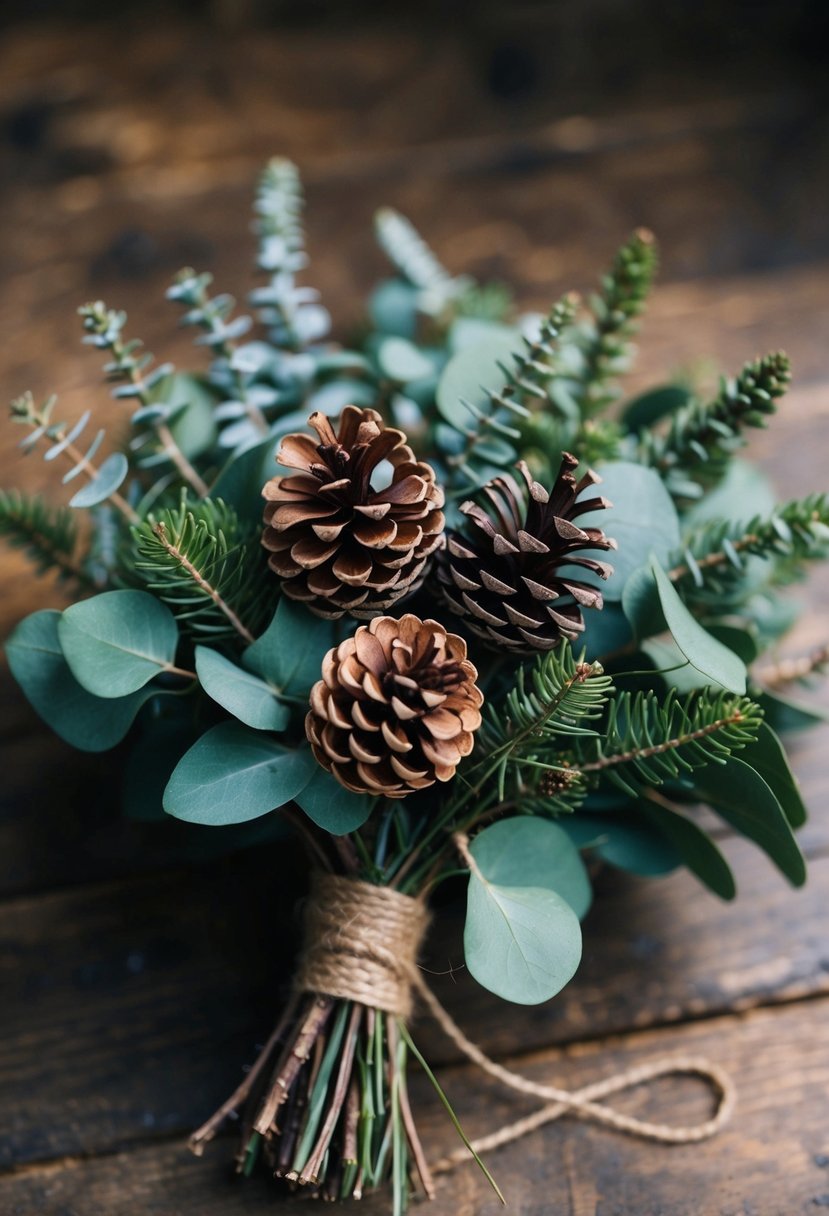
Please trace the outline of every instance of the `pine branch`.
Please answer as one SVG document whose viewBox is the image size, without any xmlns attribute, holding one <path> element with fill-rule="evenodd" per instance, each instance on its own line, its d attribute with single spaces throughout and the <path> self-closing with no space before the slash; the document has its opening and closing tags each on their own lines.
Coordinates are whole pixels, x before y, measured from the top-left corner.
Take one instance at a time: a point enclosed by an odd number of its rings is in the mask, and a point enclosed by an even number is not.
<svg viewBox="0 0 829 1216">
<path fill-rule="evenodd" d="M 658 265 L 657 248 L 652 233 L 638 229 L 618 251 L 610 271 L 602 280 L 601 290 L 591 301 L 591 319 L 580 336 L 579 345 L 582 357 L 581 367 L 574 378 L 573 393 L 584 419 L 603 411 L 619 394 L 612 381 L 628 364 L 632 351 L 631 340 L 637 329 L 637 320 L 644 310 Z"/>
<path fill-rule="evenodd" d="M 793 500 L 777 508 L 770 517 L 756 516 L 743 526 L 728 520 L 718 520 L 702 525 L 690 534 L 669 575 L 673 582 L 683 585 L 683 596 L 689 604 L 722 602 L 741 592 L 746 572 L 745 558 L 751 556 L 784 561 L 795 574 L 803 562 L 825 558 L 829 553 L 829 495 L 813 494 L 801 499 Z"/>
<path fill-rule="evenodd" d="M 223 391 L 229 390 L 236 400 L 224 402 L 220 408 L 224 417 L 230 416 L 230 408 L 238 403 L 257 434 L 266 434 L 269 428 L 267 420 L 250 389 L 249 378 L 242 370 L 237 359 L 237 340 L 249 331 L 252 322 L 250 317 L 242 316 L 229 320 L 235 304 L 233 297 L 225 293 L 212 298 L 207 291 L 213 277 L 208 273 L 197 274 L 192 268 L 185 268 L 178 273 L 166 296 L 188 308 L 180 323 L 196 327 L 202 331 L 202 336 L 196 339 L 197 344 L 208 346 L 216 358 L 210 370 L 210 381 Z"/>
<path fill-rule="evenodd" d="M 168 425 L 169 410 L 164 404 L 153 400 L 152 389 L 173 370 L 171 364 L 160 365 L 149 371 L 154 357 L 148 353 L 138 354 L 143 344 L 137 339 L 123 341 L 122 332 L 128 316 L 125 312 L 108 309 L 101 300 L 84 306 L 79 311 L 86 334 L 84 342 L 111 353 L 113 359 L 104 366 L 107 380 L 121 386 L 112 391 L 115 399 L 136 398 L 142 407 L 132 416 L 135 424 L 148 423 L 161 446 L 160 452 L 142 462 L 155 464 L 160 456 L 172 462 L 184 481 L 203 497 L 208 493 L 207 485 L 179 447 Z M 143 446 L 148 436 L 144 434 L 137 437 L 130 446 L 135 450 Z"/>
<path fill-rule="evenodd" d="M 537 337 L 522 339 L 524 349 L 512 355 L 513 367 L 502 366 L 506 382 L 501 389 L 488 391 L 488 403 L 483 409 L 468 401 L 464 402 L 474 421 L 462 434 L 464 442 L 461 450 L 447 457 L 448 466 L 464 475 L 467 480 L 476 485 L 481 480 L 473 466 L 479 449 L 494 436 L 503 441 L 504 468 L 514 464 L 515 453 L 511 443 L 522 438 L 520 427 L 536 410 L 548 405 L 547 387 L 559 372 L 559 340 L 563 331 L 571 326 L 578 297 L 569 294 L 556 303 L 542 322 Z"/>
<path fill-rule="evenodd" d="M 619 694 L 611 701 L 604 738 L 588 745 L 596 754 L 589 760 L 587 748 L 578 748 L 578 758 L 573 767 L 581 774 L 604 774 L 634 797 L 638 795 L 636 783 L 656 786 L 711 763 L 724 761 L 733 752 L 755 739 L 763 713 L 750 699 L 725 692 L 693 692 L 681 701 L 672 688 L 662 702 L 653 691 Z"/>
<path fill-rule="evenodd" d="M 48 461 L 63 457 L 73 466 L 63 477 L 64 485 L 82 473 L 90 483 L 84 490 L 95 489 L 99 496 L 87 502 L 83 490 L 76 493 L 70 501 L 70 506 L 91 506 L 108 499 L 129 523 L 136 523 L 140 516 L 117 491 L 128 471 L 126 459 L 119 453 L 114 453 L 99 466 L 94 463 L 94 458 L 106 433 L 103 428 L 98 430 L 86 452 L 81 451 L 76 444 L 90 420 L 91 414 L 88 410 L 71 427 L 66 423 L 52 423 L 51 416 L 57 399 L 54 395 L 37 408 L 30 391 L 11 402 L 10 411 L 12 421 L 28 426 L 32 431 L 19 445 L 25 453 L 33 451 L 42 438 L 50 445 L 43 458 Z"/>
<path fill-rule="evenodd" d="M 249 643 L 255 639 L 273 596 L 258 536 L 241 523 L 235 511 L 221 500 L 204 499 L 190 506 L 183 491 L 180 507 L 152 513 L 133 530 L 134 570 L 142 585 L 156 594 L 195 635 L 220 640 L 237 635 Z"/>
<path fill-rule="evenodd" d="M 768 416 L 776 411 L 776 402 L 783 396 L 790 381 L 789 359 L 782 353 L 774 353 L 745 365 L 735 382 L 723 379 L 718 395 L 709 403 L 694 402 L 674 414 L 667 431 L 644 431 L 640 437 L 640 461 L 657 469 L 666 478 L 670 489 L 672 479 L 676 487 L 673 492 L 681 495 L 688 487 L 675 474 L 693 474 L 708 464 L 722 465 L 744 441 L 742 433 L 746 427 L 764 427 Z"/>
<path fill-rule="evenodd" d="M 329 321 L 327 313 L 318 304 L 318 294 L 315 290 L 296 286 L 296 275 L 307 266 L 302 218 L 303 196 L 298 170 L 288 159 L 276 158 L 269 162 L 261 177 L 255 203 L 255 229 L 259 237 L 257 267 L 269 275 L 269 285 L 254 290 L 250 296 L 251 303 L 258 308 L 260 319 L 269 327 L 271 339 L 282 351 L 299 352 L 310 342 L 320 340 L 327 333 Z"/>
<path fill-rule="evenodd" d="M 0 491 L 0 533 L 10 544 L 27 552 L 40 574 L 56 569 L 61 579 L 72 579 L 84 589 L 93 586 L 93 580 L 76 556 L 77 540 L 76 520 L 71 510 L 64 506 L 52 507 L 36 495 L 26 495 L 17 491 Z"/>
</svg>

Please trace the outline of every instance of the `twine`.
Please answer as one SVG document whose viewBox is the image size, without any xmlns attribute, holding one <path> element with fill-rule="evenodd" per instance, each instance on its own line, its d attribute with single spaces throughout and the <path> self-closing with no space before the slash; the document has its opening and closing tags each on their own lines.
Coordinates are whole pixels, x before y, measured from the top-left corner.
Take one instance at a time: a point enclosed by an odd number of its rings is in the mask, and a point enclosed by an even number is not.
<svg viewBox="0 0 829 1216">
<path fill-rule="evenodd" d="M 429 919 L 424 902 L 391 889 L 317 871 L 313 877 L 310 897 L 305 910 L 305 947 L 297 979 L 298 989 L 354 1001 L 408 1019 L 416 993 L 449 1039 L 467 1059 L 492 1078 L 518 1093 L 543 1099 L 545 1106 L 470 1143 L 477 1154 L 514 1141 L 567 1113 L 649 1141 L 667 1144 L 694 1144 L 715 1135 L 731 1117 L 736 1097 L 734 1084 L 725 1070 L 701 1057 L 666 1057 L 624 1070 L 575 1091 L 537 1083 L 490 1059 L 459 1027 L 428 986 L 417 966 L 417 956 Z M 718 1101 L 714 1116 L 699 1124 L 675 1126 L 643 1120 L 619 1112 L 600 1099 L 669 1075 L 696 1075 L 706 1082 Z M 468 1158 L 468 1149 L 460 1148 L 434 1165 L 433 1172 L 447 1172 Z"/>
</svg>

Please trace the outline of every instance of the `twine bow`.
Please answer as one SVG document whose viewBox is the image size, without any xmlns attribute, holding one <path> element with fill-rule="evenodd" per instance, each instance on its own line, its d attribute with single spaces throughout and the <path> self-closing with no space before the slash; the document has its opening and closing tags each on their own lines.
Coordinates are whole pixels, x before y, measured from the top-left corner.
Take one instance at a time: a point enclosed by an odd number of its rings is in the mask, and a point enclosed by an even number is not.
<svg viewBox="0 0 829 1216">
<path fill-rule="evenodd" d="M 730 1118 L 736 1099 L 734 1084 L 726 1071 L 703 1058 L 689 1056 L 667 1057 L 619 1072 L 603 1080 L 574 1091 L 537 1083 L 492 1060 L 462 1031 L 425 982 L 416 959 L 430 917 L 423 901 L 384 887 L 326 873 L 315 873 L 305 915 L 306 944 L 296 983 L 300 990 L 338 997 L 409 1018 L 416 993 L 449 1039 L 468 1060 L 488 1075 L 516 1092 L 542 1099 L 545 1106 L 470 1143 L 475 1153 L 484 1152 L 514 1141 L 567 1113 L 647 1140 L 667 1144 L 697 1143 L 716 1134 Z M 664 1076 L 691 1074 L 704 1079 L 718 1101 L 713 1117 L 696 1125 L 675 1126 L 643 1120 L 619 1112 L 603 1100 L 609 1096 Z M 447 1172 L 468 1158 L 467 1148 L 460 1148 L 431 1167 L 434 1173 Z"/>
</svg>

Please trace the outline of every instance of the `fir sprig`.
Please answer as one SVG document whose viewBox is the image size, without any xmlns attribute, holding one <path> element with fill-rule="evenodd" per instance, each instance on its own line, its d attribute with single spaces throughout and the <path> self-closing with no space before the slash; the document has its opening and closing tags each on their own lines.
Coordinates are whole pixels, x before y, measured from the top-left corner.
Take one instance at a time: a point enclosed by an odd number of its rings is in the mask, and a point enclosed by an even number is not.
<svg viewBox="0 0 829 1216">
<path fill-rule="evenodd" d="M 452 276 L 410 221 L 392 208 L 382 208 L 375 214 L 375 232 L 379 244 L 402 278 L 418 291 L 418 308 L 426 315 L 437 318 L 454 309 L 473 287 L 472 280 L 464 276 Z"/>
<path fill-rule="evenodd" d="M 765 427 L 767 418 L 777 410 L 776 402 L 784 395 L 790 380 L 790 365 L 786 354 L 777 352 L 746 364 L 735 380 L 723 379 L 716 397 L 708 403 L 694 401 L 674 415 L 666 431 L 645 431 L 641 433 L 639 458 L 642 462 L 655 468 L 666 478 L 669 489 L 678 496 L 698 496 L 699 489 L 687 480 L 712 466 L 714 474 L 743 442 L 743 431 L 748 427 Z"/>
<path fill-rule="evenodd" d="M 71 510 L 64 506 L 52 506 L 37 495 L 29 495 L 16 491 L 0 491 L 0 533 L 9 543 L 25 551 L 31 559 L 40 574 L 55 569 L 62 580 L 71 580 L 84 589 L 93 586 L 93 580 L 78 556 L 78 534 L 76 518 Z"/>
<path fill-rule="evenodd" d="M 547 393 L 548 385 L 560 371 L 559 360 L 559 341 L 563 332 L 572 324 L 578 297 L 570 293 L 555 303 L 541 323 L 537 335 L 522 338 L 522 348 L 512 356 L 512 366 L 502 365 L 505 382 L 501 388 L 488 390 L 486 403 L 481 407 L 469 401 L 463 402 L 471 416 L 470 426 L 463 431 L 463 448 L 447 457 L 448 466 L 463 477 L 466 483 L 477 484 L 482 480 L 474 466 L 480 449 L 495 436 L 502 442 L 504 467 L 510 466 L 515 458 L 514 444 L 522 439 L 522 427 L 535 411 L 540 411 L 550 402 Z M 492 450 L 489 445 L 485 450 L 491 462 Z"/>
<path fill-rule="evenodd" d="M 686 603 L 724 604 L 751 591 L 745 580 L 747 557 L 756 556 L 784 563 L 787 579 L 797 575 L 804 562 L 826 558 L 829 553 L 829 495 L 816 493 L 781 505 L 769 516 L 758 515 L 742 525 L 729 520 L 714 520 L 691 531 L 669 574 L 673 582 L 682 585 L 682 593 Z"/>
<path fill-rule="evenodd" d="M 637 320 L 644 310 L 658 265 L 658 250 L 653 236 L 649 231 L 642 229 L 634 233 L 618 251 L 608 274 L 603 278 L 600 291 L 590 299 L 591 318 L 581 329 L 578 343 L 581 355 L 580 367 L 573 379 L 572 391 L 583 418 L 588 418 L 602 411 L 618 397 L 618 391 L 612 381 L 627 365 L 631 352 L 631 340 L 637 329 Z"/>
<path fill-rule="evenodd" d="M 138 581 L 165 602 L 194 636 L 217 642 L 237 635 L 250 644 L 262 627 L 273 593 L 256 531 L 241 521 L 233 508 L 219 499 L 204 499 L 191 505 L 183 491 L 179 507 L 155 512 L 133 529 L 133 565 Z"/>
<path fill-rule="evenodd" d="M 112 392 L 116 399 L 129 398 L 138 399 L 140 406 L 131 419 L 136 426 L 147 424 L 149 429 L 138 434 L 130 444 L 131 450 L 139 451 L 154 439 L 159 446 L 152 455 L 142 457 L 140 464 L 147 466 L 169 461 L 183 480 L 202 497 L 208 493 L 207 484 L 182 451 L 169 427 L 170 409 L 153 397 L 153 391 L 173 370 L 171 363 L 153 366 L 153 356 L 146 352 L 141 353 L 143 344 L 139 339 L 124 340 L 123 330 L 127 320 L 126 312 L 107 308 L 102 300 L 87 304 L 79 310 L 85 332 L 85 342 L 110 353 L 113 358 L 103 366 L 107 380 L 118 385 Z"/>
<path fill-rule="evenodd" d="M 580 748 L 575 768 L 583 775 L 602 774 L 632 797 L 637 797 L 641 786 L 657 786 L 711 763 L 721 762 L 755 738 L 762 718 L 762 710 L 748 698 L 726 692 L 696 691 L 682 699 L 671 688 L 663 700 L 653 690 L 618 693 L 610 703 L 603 736 Z"/>
</svg>

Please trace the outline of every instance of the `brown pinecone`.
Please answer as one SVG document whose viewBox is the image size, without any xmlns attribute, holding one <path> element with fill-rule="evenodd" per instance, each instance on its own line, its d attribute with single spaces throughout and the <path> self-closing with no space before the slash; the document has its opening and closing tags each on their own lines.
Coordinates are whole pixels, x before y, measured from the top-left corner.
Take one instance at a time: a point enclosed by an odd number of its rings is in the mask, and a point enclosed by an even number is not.
<svg viewBox="0 0 829 1216">
<path fill-rule="evenodd" d="M 377 411 L 348 406 L 342 412 L 336 434 L 328 417 L 317 412 L 308 419 L 320 439 L 299 432 L 284 437 L 276 461 L 299 473 L 271 478 L 262 491 L 267 501 L 263 545 L 272 552 L 268 564 L 282 578 L 285 595 L 305 603 L 315 614 L 335 620 L 345 613 L 369 620 L 418 587 L 424 578 L 427 560 L 443 541 L 443 493 L 429 464 L 417 461 L 402 432 L 387 427 Z M 381 488 L 372 487 L 372 477 L 381 461 L 391 466 L 391 480 Z"/>
<path fill-rule="evenodd" d="M 327 654 L 322 664 L 322 678 L 312 689 L 305 730 L 317 761 L 351 791 L 396 798 L 452 778 L 461 759 L 472 751 L 474 731 L 480 726 L 483 697 L 475 682 L 478 673 L 466 656 L 466 643 L 437 622 L 406 613 L 400 620 L 378 616 Z"/>
<path fill-rule="evenodd" d="M 573 521 L 585 513 L 612 505 L 601 496 L 576 501 L 581 492 L 601 479 L 590 470 L 577 482 L 573 473 L 579 461 L 566 452 L 551 493 L 533 480 L 524 461 L 517 464 L 528 489 L 524 495 L 511 475 L 500 476 L 486 486 L 487 509 L 468 501 L 460 509 L 477 529 L 473 538 L 450 532 L 439 561 L 438 574 L 451 610 L 463 616 L 471 630 L 490 644 L 522 655 L 554 648 L 563 637 L 573 639 L 584 630 L 581 607 L 602 608 L 602 592 L 575 576 L 572 567 L 580 567 L 607 579 L 613 567 L 580 551 L 616 549 L 616 543 L 597 528 L 580 529 Z"/>
</svg>

